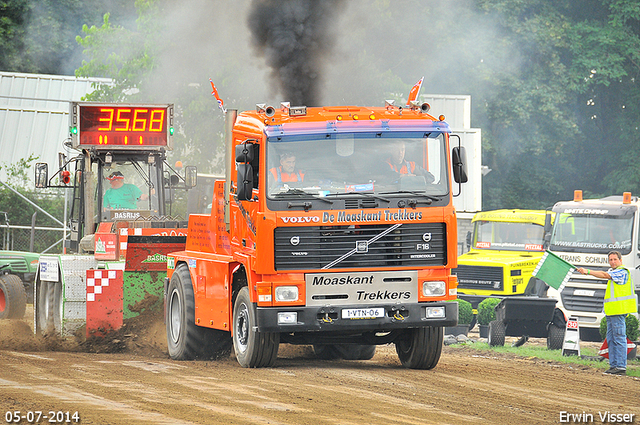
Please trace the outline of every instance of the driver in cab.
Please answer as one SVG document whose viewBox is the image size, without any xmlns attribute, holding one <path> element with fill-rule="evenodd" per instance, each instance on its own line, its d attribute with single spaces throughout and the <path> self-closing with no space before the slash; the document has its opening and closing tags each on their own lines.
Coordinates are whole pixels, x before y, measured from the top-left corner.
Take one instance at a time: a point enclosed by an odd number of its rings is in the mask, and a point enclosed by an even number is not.
<svg viewBox="0 0 640 425">
<path fill-rule="evenodd" d="M 399 178 L 403 175 L 414 176 L 421 176 L 425 177 L 426 183 L 432 183 L 435 179 L 433 175 L 423 168 L 419 166 L 413 161 L 409 161 L 405 159 L 406 147 L 404 141 L 396 141 L 393 145 L 392 151 L 386 162 L 389 167 L 391 172 L 397 173 Z"/>
<path fill-rule="evenodd" d="M 125 176 L 119 171 L 114 171 L 106 178 L 110 183 L 110 188 L 106 190 L 103 199 L 103 207 L 105 210 L 110 209 L 137 209 L 137 200 L 144 200 L 148 199 L 148 195 L 143 193 L 136 185 L 124 182 Z"/>
<path fill-rule="evenodd" d="M 274 182 L 278 184 L 294 182 L 304 182 L 304 173 L 300 170 L 296 168 L 296 156 L 291 153 L 282 153 L 280 156 L 280 166 L 278 167 L 271 168 L 270 171 L 274 179 Z"/>
</svg>

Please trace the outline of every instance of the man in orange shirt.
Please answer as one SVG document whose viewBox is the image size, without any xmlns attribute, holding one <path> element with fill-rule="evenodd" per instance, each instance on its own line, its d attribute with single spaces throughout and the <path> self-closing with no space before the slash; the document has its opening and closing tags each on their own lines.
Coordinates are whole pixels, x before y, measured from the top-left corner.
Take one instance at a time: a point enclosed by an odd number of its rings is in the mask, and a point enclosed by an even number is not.
<svg viewBox="0 0 640 425">
<path fill-rule="evenodd" d="M 271 168 L 270 171 L 274 178 L 274 182 L 279 183 L 300 182 L 304 181 L 304 174 L 301 170 L 296 170 L 295 166 L 296 162 L 296 158 L 294 154 L 290 153 L 284 153 L 280 155 L 280 166 L 278 167 Z"/>
<path fill-rule="evenodd" d="M 435 180 L 434 176 L 422 167 L 416 165 L 414 161 L 409 161 L 405 160 L 405 155 L 406 149 L 404 141 L 397 141 L 394 146 L 394 150 L 386 161 L 392 171 L 401 175 L 413 175 L 424 176 L 427 183 L 431 183 Z"/>
</svg>

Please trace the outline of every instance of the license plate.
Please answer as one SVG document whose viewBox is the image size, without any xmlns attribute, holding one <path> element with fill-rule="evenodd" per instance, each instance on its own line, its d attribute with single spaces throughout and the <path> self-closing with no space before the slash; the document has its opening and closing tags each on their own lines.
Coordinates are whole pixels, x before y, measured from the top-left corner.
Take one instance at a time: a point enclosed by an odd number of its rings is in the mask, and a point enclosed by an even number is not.
<svg viewBox="0 0 640 425">
<path fill-rule="evenodd" d="M 577 289 L 575 290 L 574 291 L 574 295 L 578 296 L 582 296 L 593 297 L 595 294 L 595 290 L 589 290 Z"/>
<path fill-rule="evenodd" d="M 385 313 L 384 308 L 365 308 L 361 309 L 342 309 L 342 319 L 368 319 L 375 318 L 384 317 Z"/>
</svg>

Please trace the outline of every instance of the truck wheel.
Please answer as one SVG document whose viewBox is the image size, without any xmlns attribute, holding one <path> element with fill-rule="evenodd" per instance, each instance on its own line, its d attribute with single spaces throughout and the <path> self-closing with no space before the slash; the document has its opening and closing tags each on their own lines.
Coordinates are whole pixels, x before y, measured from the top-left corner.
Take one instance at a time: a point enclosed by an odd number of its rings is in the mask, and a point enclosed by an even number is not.
<svg viewBox="0 0 640 425">
<path fill-rule="evenodd" d="M 372 359 L 375 354 L 376 350 L 376 345 L 358 345 L 358 356 L 353 360 L 368 360 Z"/>
<path fill-rule="evenodd" d="M 414 369 L 433 369 L 437 364 L 441 354 L 443 342 L 443 327 L 424 327 L 420 328 L 406 329 L 405 334 L 395 341 L 396 351 L 401 362 L 404 367 Z"/>
<path fill-rule="evenodd" d="M 195 324 L 195 299 L 190 275 L 187 266 L 179 265 L 174 272 L 168 287 L 166 306 L 166 323 L 168 350 L 170 357 L 175 360 L 190 360 L 198 358 L 210 359 L 222 356 L 230 353 L 231 345 L 231 340 L 229 332 L 201 327 Z"/>
<path fill-rule="evenodd" d="M 364 345 L 342 344 L 337 345 L 337 350 L 341 353 L 341 357 L 346 360 L 369 360 L 375 355 L 376 345 Z"/>
<path fill-rule="evenodd" d="M 505 324 L 501 321 L 494 320 L 489 323 L 489 329 L 488 342 L 489 346 L 504 346 L 505 340 Z"/>
<path fill-rule="evenodd" d="M 313 345 L 313 349 L 315 354 L 319 359 L 326 360 L 335 360 L 341 358 L 341 353 L 336 349 L 336 345 L 330 344 L 320 344 L 316 345 Z"/>
<path fill-rule="evenodd" d="M 0 319 L 23 319 L 26 307 L 26 292 L 22 281 L 17 275 L 8 274 L 0 276 Z"/>
<path fill-rule="evenodd" d="M 37 318 L 36 316 L 38 333 L 43 335 L 55 332 L 61 332 L 62 314 L 62 285 L 60 282 L 42 281 L 37 284 Z"/>
<path fill-rule="evenodd" d="M 551 350 L 557 350 L 562 349 L 564 343 L 565 329 L 557 326 L 551 323 L 548 329 L 547 344 L 547 348 Z"/>
<path fill-rule="evenodd" d="M 279 334 L 268 332 L 256 332 L 256 314 L 254 306 L 251 302 L 248 287 L 241 288 L 237 296 L 233 309 L 233 344 L 236 357 L 240 365 L 244 367 L 268 367 L 272 366 L 276 359 L 279 345 Z"/>
</svg>

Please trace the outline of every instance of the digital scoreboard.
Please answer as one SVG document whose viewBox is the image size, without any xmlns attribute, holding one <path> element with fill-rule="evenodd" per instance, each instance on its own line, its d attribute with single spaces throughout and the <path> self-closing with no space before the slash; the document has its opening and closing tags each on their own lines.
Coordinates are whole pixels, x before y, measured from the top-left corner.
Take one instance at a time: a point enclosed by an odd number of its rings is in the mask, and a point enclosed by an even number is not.
<svg viewBox="0 0 640 425">
<path fill-rule="evenodd" d="M 70 135 L 73 147 L 81 149 L 131 149 L 158 150 L 162 149 L 171 150 L 172 146 L 173 124 L 173 105 L 169 104 L 158 105 L 140 104 L 113 104 L 86 102 L 72 102 L 70 108 Z"/>
</svg>

